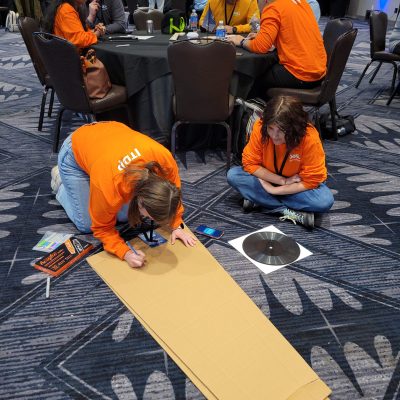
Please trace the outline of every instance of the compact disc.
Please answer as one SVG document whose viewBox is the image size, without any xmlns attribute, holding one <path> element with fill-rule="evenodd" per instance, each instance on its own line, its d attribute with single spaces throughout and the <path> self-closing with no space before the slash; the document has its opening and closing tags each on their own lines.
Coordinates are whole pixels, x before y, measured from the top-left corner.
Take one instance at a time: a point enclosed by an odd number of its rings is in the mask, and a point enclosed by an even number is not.
<svg viewBox="0 0 400 400">
<path fill-rule="evenodd" d="M 258 262 L 269 265 L 283 265 L 288 264 L 296 260 L 300 254 L 300 249 L 297 243 L 288 236 L 275 232 L 264 231 L 251 234 L 243 241 L 243 249 L 247 256 Z"/>
</svg>

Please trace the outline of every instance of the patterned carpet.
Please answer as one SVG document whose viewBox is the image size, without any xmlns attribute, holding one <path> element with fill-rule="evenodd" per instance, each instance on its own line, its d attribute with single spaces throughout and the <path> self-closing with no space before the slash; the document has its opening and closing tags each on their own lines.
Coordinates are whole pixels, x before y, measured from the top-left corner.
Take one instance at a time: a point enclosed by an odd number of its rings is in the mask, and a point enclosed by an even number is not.
<svg viewBox="0 0 400 400">
<path fill-rule="evenodd" d="M 358 131 L 335 142 L 325 142 L 329 174 L 329 185 L 335 196 L 334 208 L 321 220 L 321 226 L 311 232 L 287 222 L 279 222 L 276 216 L 262 213 L 243 214 L 237 204 L 238 196 L 226 183 L 223 161 L 217 153 L 207 152 L 205 165 L 194 152 L 187 155 L 188 169 L 181 168 L 187 223 L 192 229 L 201 223 L 226 230 L 221 240 L 201 239 L 210 251 L 255 303 L 285 336 L 333 391 L 331 399 L 398 399 L 400 378 L 400 132 L 400 96 L 396 97 L 389 108 L 384 104 L 389 94 L 391 74 L 390 66 L 383 66 L 372 85 L 368 83 L 369 72 L 357 90 L 354 86 L 369 57 L 369 27 L 362 21 L 357 21 L 358 36 L 339 89 L 337 99 L 341 114 L 354 114 Z M 31 249 L 46 230 L 79 234 L 55 199 L 50 188 L 50 170 L 57 160 L 51 148 L 55 117 L 45 117 L 43 133 L 37 130 L 41 89 L 20 34 L 0 32 L 0 222 L 0 399 L 141 399 L 146 400 L 203 399 L 202 395 L 126 309 L 84 260 L 53 280 L 50 299 L 45 299 L 46 275 L 32 268 L 32 262 L 43 254 Z M 229 245 L 228 241 L 266 226 L 274 225 L 311 251 L 313 255 L 268 275 L 263 274 Z M 63 125 L 67 132 L 83 123 L 75 115 Z M 91 235 L 81 237 L 94 243 L 98 252 L 100 247 Z"/>
</svg>

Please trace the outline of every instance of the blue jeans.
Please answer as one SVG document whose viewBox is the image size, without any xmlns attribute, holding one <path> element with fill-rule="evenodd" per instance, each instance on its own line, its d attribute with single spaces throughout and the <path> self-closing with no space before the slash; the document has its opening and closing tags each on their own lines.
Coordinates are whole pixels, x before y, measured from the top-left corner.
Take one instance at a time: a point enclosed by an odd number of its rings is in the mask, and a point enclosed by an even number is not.
<svg viewBox="0 0 400 400">
<path fill-rule="evenodd" d="M 299 211 L 314 212 L 322 213 L 327 211 L 332 207 L 334 200 L 332 193 L 323 182 L 318 188 L 294 194 L 277 196 L 267 193 L 261 184 L 258 178 L 244 171 L 242 167 L 233 167 L 228 171 L 227 178 L 229 184 L 239 192 L 244 198 L 249 200 L 256 204 L 271 210 L 278 211 L 288 208 Z"/>
<path fill-rule="evenodd" d="M 58 156 L 58 163 L 61 180 L 62 182 L 58 190 L 56 197 L 66 212 L 68 216 L 80 232 L 85 233 L 90 233 L 92 224 L 89 211 L 90 179 L 86 172 L 80 168 L 76 161 L 72 150 L 71 141 L 71 135 L 69 135 L 62 146 Z M 127 218 L 128 204 L 124 204 L 117 215 L 117 219 L 122 222 L 126 222 Z"/>
</svg>

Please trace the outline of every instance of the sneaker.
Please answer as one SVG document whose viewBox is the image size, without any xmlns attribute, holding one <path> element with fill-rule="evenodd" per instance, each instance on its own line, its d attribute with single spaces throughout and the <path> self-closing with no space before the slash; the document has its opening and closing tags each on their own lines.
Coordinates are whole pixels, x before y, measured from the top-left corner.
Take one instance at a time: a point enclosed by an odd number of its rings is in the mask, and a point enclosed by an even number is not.
<svg viewBox="0 0 400 400">
<path fill-rule="evenodd" d="M 247 199 L 243 199 L 243 202 L 242 207 L 244 212 L 247 213 L 248 213 L 255 210 L 257 208 L 256 204 L 251 201 Z"/>
<path fill-rule="evenodd" d="M 59 171 L 58 165 L 56 165 L 52 168 L 51 173 L 51 188 L 55 194 L 56 193 L 57 193 L 60 186 L 62 182 L 61 179 Z"/>
<path fill-rule="evenodd" d="M 314 213 L 311 212 L 297 211 L 286 208 L 282 211 L 283 215 L 279 219 L 282 221 L 289 220 L 293 222 L 295 224 L 299 223 L 309 229 L 313 229 L 314 227 Z"/>
</svg>

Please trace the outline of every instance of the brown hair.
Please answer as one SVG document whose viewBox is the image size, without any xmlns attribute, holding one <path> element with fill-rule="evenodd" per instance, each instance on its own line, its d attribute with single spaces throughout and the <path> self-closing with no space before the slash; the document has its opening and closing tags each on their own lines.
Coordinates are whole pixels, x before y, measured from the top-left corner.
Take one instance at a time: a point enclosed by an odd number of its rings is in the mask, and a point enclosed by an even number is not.
<svg viewBox="0 0 400 400">
<path fill-rule="evenodd" d="M 267 126 L 276 123 L 283 132 L 284 132 L 286 145 L 289 151 L 299 145 L 306 133 L 306 129 L 308 122 L 308 114 L 304 110 L 301 102 L 295 98 L 290 96 L 277 96 L 268 101 L 265 108 L 262 119 L 262 127 L 261 131 L 262 135 L 262 141 L 265 143 L 268 139 Z"/>
<path fill-rule="evenodd" d="M 181 202 L 181 191 L 172 183 L 165 178 L 165 174 L 161 166 L 156 162 L 150 162 L 141 166 L 128 166 L 125 171 L 125 178 L 133 185 L 133 197 L 130 202 L 128 212 L 128 220 L 131 226 L 134 226 L 140 222 L 139 201 L 141 205 L 157 223 L 161 224 L 170 223 L 175 216 L 178 208 Z"/>
</svg>

